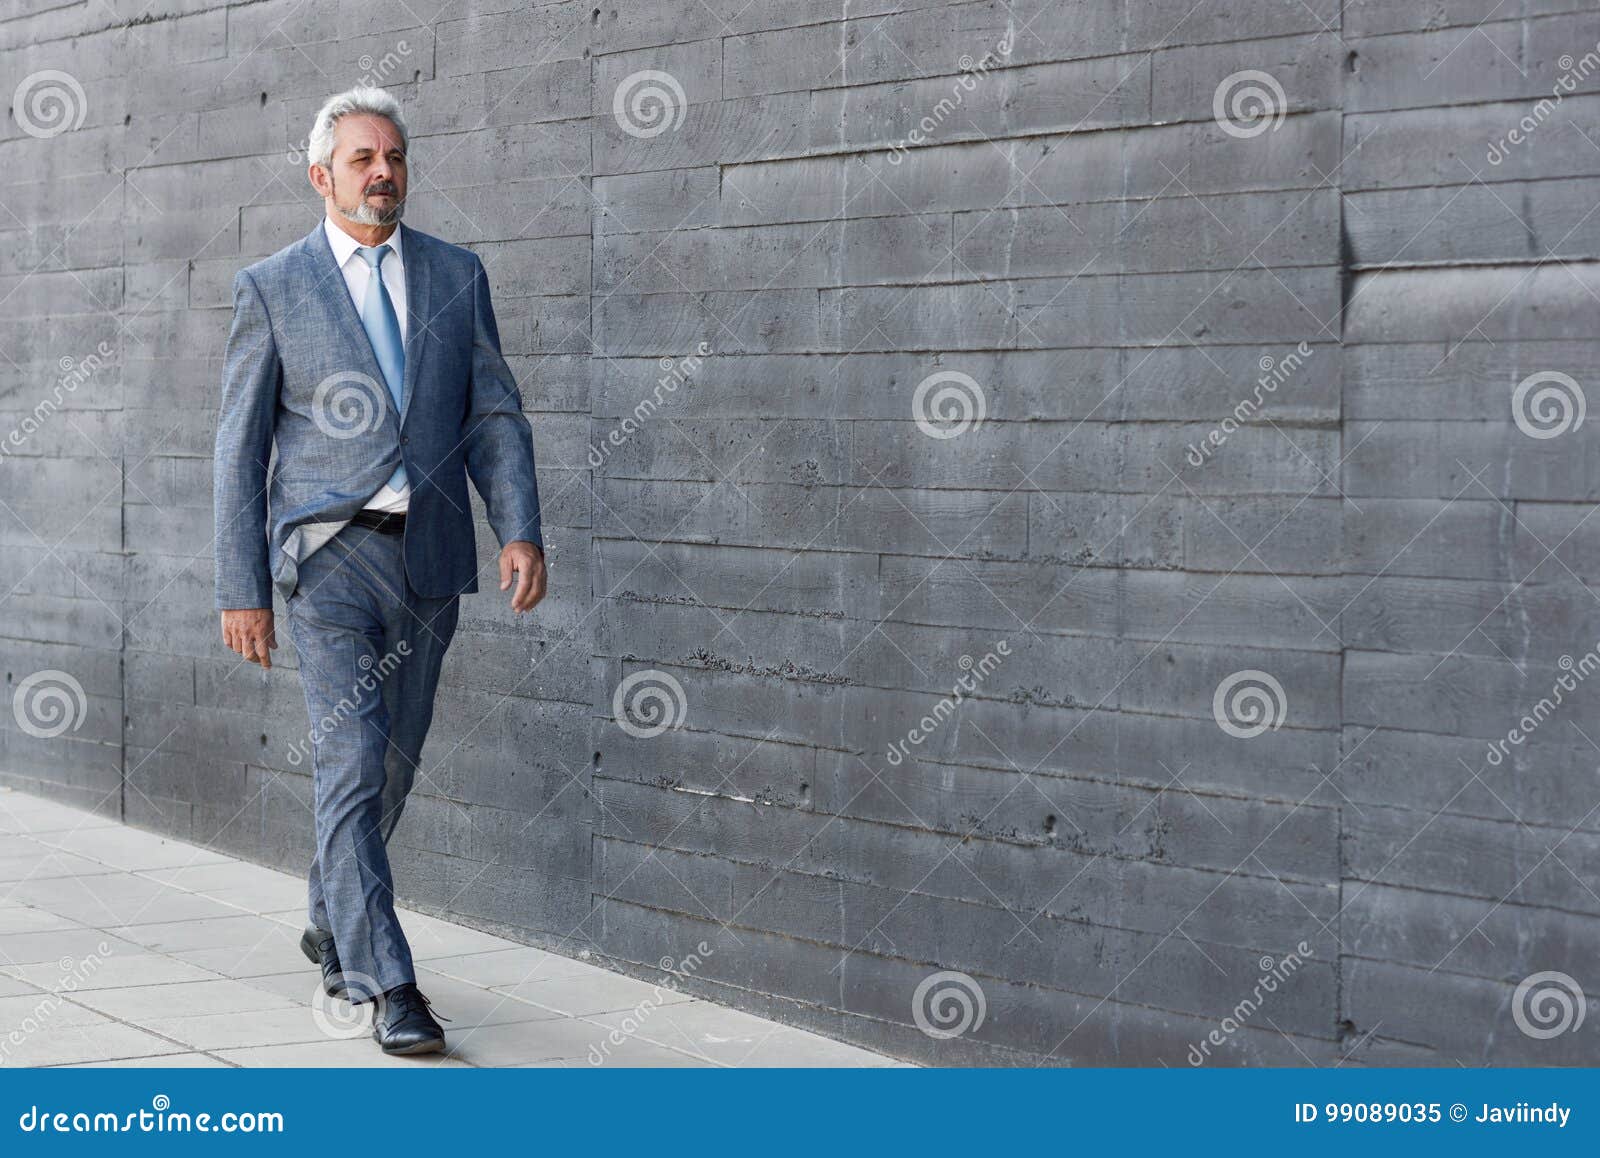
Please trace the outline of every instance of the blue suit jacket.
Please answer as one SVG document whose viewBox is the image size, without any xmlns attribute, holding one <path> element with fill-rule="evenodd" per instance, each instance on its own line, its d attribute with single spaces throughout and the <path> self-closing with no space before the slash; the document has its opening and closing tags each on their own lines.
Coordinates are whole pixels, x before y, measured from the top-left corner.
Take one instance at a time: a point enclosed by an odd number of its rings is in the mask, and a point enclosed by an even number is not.
<svg viewBox="0 0 1600 1158">
<path fill-rule="evenodd" d="M 411 488 L 403 552 L 409 583 L 422 596 L 441 597 L 478 591 L 475 540 L 467 477 L 484 500 L 489 524 L 501 543 L 524 539 L 543 549 L 531 431 L 515 380 L 502 355 L 485 270 L 476 254 L 401 224 L 408 316 L 402 413 L 396 408 L 320 221 L 306 237 L 235 274 L 233 321 L 226 351 L 215 447 L 215 596 L 217 609 L 271 607 L 274 588 L 286 599 L 296 587 L 299 562 L 337 533 L 404 461 Z"/>
</svg>

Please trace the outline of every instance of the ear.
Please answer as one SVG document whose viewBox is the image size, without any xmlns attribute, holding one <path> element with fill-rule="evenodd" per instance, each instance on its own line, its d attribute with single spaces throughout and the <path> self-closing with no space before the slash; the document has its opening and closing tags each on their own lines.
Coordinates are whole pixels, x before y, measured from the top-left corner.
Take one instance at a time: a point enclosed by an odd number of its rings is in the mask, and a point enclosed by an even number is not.
<svg viewBox="0 0 1600 1158">
<path fill-rule="evenodd" d="M 308 166 L 308 179 L 319 195 L 325 198 L 331 195 L 331 183 L 327 172 L 321 165 L 313 163 Z"/>
</svg>

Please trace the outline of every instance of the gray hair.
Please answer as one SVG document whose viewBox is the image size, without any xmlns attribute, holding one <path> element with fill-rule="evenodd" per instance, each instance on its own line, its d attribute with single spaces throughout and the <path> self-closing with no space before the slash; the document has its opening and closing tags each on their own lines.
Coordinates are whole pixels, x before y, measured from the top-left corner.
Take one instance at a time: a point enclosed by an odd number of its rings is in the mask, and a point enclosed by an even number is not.
<svg viewBox="0 0 1600 1158">
<path fill-rule="evenodd" d="M 334 141 L 334 126 L 340 118 L 355 113 L 382 116 L 390 120 L 399 134 L 402 148 L 408 150 L 409 138 L 398 101 L 385 89 L 369 86 L 357 86 L 329 98 L 318 111 L 314 119 L 308 142 L 308 162 L 326 167 L 331 165 Z"/>
</svg>

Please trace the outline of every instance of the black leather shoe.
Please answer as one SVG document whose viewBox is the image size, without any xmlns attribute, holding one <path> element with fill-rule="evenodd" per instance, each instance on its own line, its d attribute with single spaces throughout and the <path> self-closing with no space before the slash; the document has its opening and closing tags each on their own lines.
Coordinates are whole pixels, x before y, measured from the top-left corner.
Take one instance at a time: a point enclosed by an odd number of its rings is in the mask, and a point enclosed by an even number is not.
<svg viewBox="0 0 1600 1158">
<path fill-rule="evenodd" d="M 337 997 L 346 994 L 347 989 L 332 933 L 309 925 L 303 933 L 300 943 L 303 952 L 311 962 L 321 966 L 323 990 L 331 996 Z"/>
<path fill-rule="evenodd" d="M 378 996 L 373 1017 L 373 1036 L 386 1054 L 416 1054 L 443 1051 L 446 1045 L 444 1031 L 428 1008 L 430 1003 L 414 982 L 399 985 Z"/>
</svg>

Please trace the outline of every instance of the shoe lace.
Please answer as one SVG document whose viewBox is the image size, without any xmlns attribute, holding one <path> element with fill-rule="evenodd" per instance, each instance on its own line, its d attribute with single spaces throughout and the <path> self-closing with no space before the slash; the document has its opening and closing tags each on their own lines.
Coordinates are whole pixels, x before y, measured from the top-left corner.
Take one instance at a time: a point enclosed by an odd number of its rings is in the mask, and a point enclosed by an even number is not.
<svg viewBox="0 0 1600 1158">
<path fill-rule="evenodd" d="M 416 986 L 408 986 L 397 991 L 389 997 L 392 1011 L 397 1015 L 431 1006 L 431 1002 Z M 444 1021 L 452 1020 L 427 1008 L 430 1015 Z"/>
</svg>

